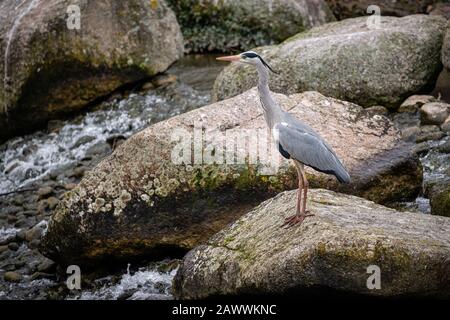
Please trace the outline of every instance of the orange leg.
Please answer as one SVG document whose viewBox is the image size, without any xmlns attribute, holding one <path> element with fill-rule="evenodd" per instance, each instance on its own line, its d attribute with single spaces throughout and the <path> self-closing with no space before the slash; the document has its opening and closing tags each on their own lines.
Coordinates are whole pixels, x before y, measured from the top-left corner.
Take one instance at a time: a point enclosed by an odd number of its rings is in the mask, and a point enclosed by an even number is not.
<svg viewBox="0 0 450 320">
<path fill-rule="evenodd" d="M 298 180 L 299 184 L 298 191 L 296 211 L 296 214 L 285 219 L 283 226 L 290 227 L 297 224 L 301 224 L 307 216 L 313 216 L 313 214 L 309 214 L 306 210 L 307 192 L 309 184 L 307 180 L 303 169 L 303 165 L 299 163 L 295 162 L 297 168 L 298 174 Z M 303 191 L 303 197 L 301 196 Z"/>
</svg>

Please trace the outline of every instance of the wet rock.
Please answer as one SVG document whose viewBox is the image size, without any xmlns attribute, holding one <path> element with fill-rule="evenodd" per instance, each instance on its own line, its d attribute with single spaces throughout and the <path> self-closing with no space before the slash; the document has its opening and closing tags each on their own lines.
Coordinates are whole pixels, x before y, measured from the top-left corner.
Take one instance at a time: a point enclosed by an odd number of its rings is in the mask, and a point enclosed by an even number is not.
<svg viewBox="0 0 450 320">
<path fill-rule="evenodd" d="M 175 251 L 190 249 L 238 217 L 251 206 L 280 191 L 295 188 L 297 184 L 295 169 L 288 161 L 282 159 L 272 142 L 261 109 L 256 88 L 232 99 L 219 102 L 155 124 L 131 137 L 85 176 L 77 187 L 65 195 L 53 214 L 48 231 L 42 243 L 42 251 L 54 261 L 83 264 L 107 257 L 123 258 L 144 254 L 155 258 L 169 247 Z M 352 183 L 346 186 L 338 184 L 335 178 L 307 169 L 310 185 L 325 187 L 363 196 L 383 203 L 398 199 L 414 199 L 421 188 L 422 172 L 411 145 L 402 141 L 398 132 L 387 118 L 379 115 L 372 116 L 357 105 L 325 97 L 315 91 L 288 96 L 274 95 L 283 108 L 313 127 L 327 140 L 340 157 L 352 176 Z M 259 144 L 259 151 L 251 153 L 245 145 L 228 146 L 227 153 L 220 147 L 226 139 L 234 143 L 248 141 L 257 138 L 251 145 Z M 192 139 L 202 142 L 200 150 L 205 149 L 203 157 L 189 164 L 194 154 Z M 202 126 L 206 129 L 205 136 L 201 136 Z M 183 153 L 185 164 L 179 157 Z"/>
<path fill-rule="evenodd" d="M 308 295 L 318 289 L 325 295 L 333 290 L 348 293 L 389 297 L 407 296 L 422 297 L 431 296 L 448 298 L 450 294 L 449 262 L 450 250 L 450 218 L 406 212 L 399 212 L 360 198 L 319 189 L 313 189 L 308 200 L 309 209 L 315 216 L 307 218 L 302 225 L 286 229 L 280 227 L 284 219 L 295 212 L 296 191 L 285 192 L 263 203 L 234 223 L 213 236 L 207 243 L 192 250 L 185 257 L 175 277 L 173 290 L 176 298 L 185 299 L 196 299 L 224 295 L 240 296 L 250 294 L 289 295 L 300 291 Z M 373 264 L 381 269 L 381 289 L 372 291 L 367 287 L 368 269 Z"/>
<path fill-rule="evenodd" d="M 426 141 L 419 143 L 414 147 L 414 151 L 415 153 L 420 155 L 425 153 L 429 151 L 432 147 L 430 143 L 427 142 L 429 141 Z"/>
<path fill-rule="evenodd" d="M 41 221 L 33 227 L 26 232 L 25 237 L 26 241 L 31 242 L 34 240 L 38 240 L 41 239 L 41 238 L 46 231 L 47 227 L 47 222 L 45 221 Z"/>
<path fill-rule="evenodd" d="M 96 139 L 92 136 L 83 136 L 77 140 L 72 146 L 72 147 L 70 148 L 75 149 Z"/>
<path fill-rule="evenodd" d="M 6 245 L 1 245 L 0 248 L 0 254 L 1 254 L 6 251 L 8 250 L 8 246 Z"/>
<path fill-rule="evenodd" d="M 438 215 L 443 216 L 450 217 L 450 181 L 448 180 L 437 184 L 433 186 L 429 196 L 430 196 L 431 213 L 434 215 Z"/>
<path fill-rule="evenodd" d="M 238 48 L 245 50 L 251 47 L 279 42 L 303 30 L 335 20 L 324 0 L 299 0 L 295 1 L 285 0 L 274 1 L 268 0 L 250 0 L 244 1 L 238 0 L 216 1 L 188 0 L 169 0 L 168 2 L 175 12 L 184 36 L 186 50 L 195 52 L 216 51 L 226 52 Z"/>
<path fill-rule="evenodd" d="M 398 112 L 405 112 L 412 113 L 416 112 L 425 104 L 437 101 L 435 97 L 428 95 L 415 95 L 408 97 L 400 106 L 397 111 Z"/>
<path fill-rule="evenodd" d="M 87 150 L 85 156 L 88 157 L 94 157 L 105 156 L 109 154 L 112 150 L 110 145 L 106 142 L 99 142 L 94 145 Z"/>
<path fill-rule="evenodd" d="M 51 210 L 52 210 L 56 207 L 59 202 L 59 199 L 55 197 L 51 197 L 46 200 L 48 209 Z"/>
<path fill-rule="evenodd" d="M 8 282 L 20 282 L 22 279 L 22 275 L 16 272 L 15 272 L 9 271 L 11 272 L 5 272 L 4 276 L 4 280 Z"/>
<path fill-rule="evenodd" d="M 0 37 L 5 40 L 1 49 L 0 69 L 7 76 L 0 83 L 0 142 L 18 133 L 23 133 L 45 125 L 47 121 L 81 109 L 96 99 L 113 91 L 124 84 L 157 74 L 167 69 L 171 64 L 182 56 L 183 50 L 182 35 L 174 14 L 163 0 L 157 2 L 154 8 L 145 0 L 121 1 L 101 0 L 93 2 L 85 1 L 77 1 L 82 19 L 80 31 L 66 27 L 68 7 L 74 3 L 68 0 L 31 1 L 5 0 L 0 3 Z"/>
<path fill-rule="evenodd" d="M 450 113 L 450 105 L 446 103 L 438 102 L 433 102 L 431 103 L 427 103 L 422 106 L 420 110 L 421 114 L 421 122 L 424 124 L 432 124 L 439 125 L 444 123 Z"/>
<path fill-rule="evenodd" d="M 423 0 L 419 1 L 415 0 L 400 1 L 384 0 L 379 0 L 375 1 L 371 0 L 325 0 L 335 15 L 339 20 L 349 18 L 368 15 L 368 13 L 372 14 L 373 12 L 367 12 L 369 6 L 374 5 L 378 6 L 380 9 L 380 14 L 384 16 L 404 16 L 421 13 L 426 13 L 429 6 L 440 1 L 438 0 Z"/>
<path fill-rule="evenodd" d="M 280 74 L 270 74 L 270 86 L 273 91 L 288 94 L 310 90 L 317 91 L 325 95 L 356 103 L 364 107 L 379 105 L 392 109 L 398 108 L 405 98 L 434 85 L 441 68 L 440 51 L 446 20 L 438 16 L 416 15 L 400 18 L 381 16 L 381 29 L 367 27 L 367 17 L 350 19 L 317 27 L 288 39 L 280 45 L 257 48 L 255 50 L 263 56 L 269 65 Z M 253 66 L 235 63 L 225 68 L 217 78 L 213 90 L 213 101 L 222 100 L 236 95 L 256 85 L 257 73 Z"/>
<path fill-rule="evenodd" d="M 53 188 L 48 186 L 47 186 L 40 188 L 37 192 L 38 198 L 40 199 L 44 199 L 49 197 L 53 192 Z"/>
<path fill-rule="evenodd" d="M 425 125 L 419 128 L 419 133 L 416 137 L 416 142 L 418 143 L 430 140 L 438 140 L 442 138 L 445 134 L 441 131 L 439 127 L 435 125 Z"/>
<path fill-rule="evenodd" d="M 155 86 L 154 85 L 152 82 L 147 82 L 142 86 L 141 90 L 146 91 L 153 89 L 154 89 Z"/>
</svg>

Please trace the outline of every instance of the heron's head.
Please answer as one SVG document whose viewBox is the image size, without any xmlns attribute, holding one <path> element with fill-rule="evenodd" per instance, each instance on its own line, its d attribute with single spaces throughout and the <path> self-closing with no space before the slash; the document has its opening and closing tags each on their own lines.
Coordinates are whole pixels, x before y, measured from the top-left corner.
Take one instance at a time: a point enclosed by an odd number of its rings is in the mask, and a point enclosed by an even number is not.
<svg viewBox="0 0 450 320">
<path fill-rule="evenodd" d="M 275 73 L 276 73 L 264 60 L 260 55 L 253 51 L 247 51 L 245 52 L 231 56 L 218 57 L 217 60 L 234 62 L 233 61 L 242 63 L 249 64 L 256 66 L 262 66 Z"/>
</svg>

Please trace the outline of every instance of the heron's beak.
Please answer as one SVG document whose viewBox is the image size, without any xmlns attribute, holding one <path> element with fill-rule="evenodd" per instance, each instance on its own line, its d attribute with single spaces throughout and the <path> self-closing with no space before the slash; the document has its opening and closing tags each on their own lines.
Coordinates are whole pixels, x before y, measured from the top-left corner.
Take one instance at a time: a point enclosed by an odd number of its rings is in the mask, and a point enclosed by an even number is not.
<svg viewBox="0 0 450 320">
<path fill-rule="evenodd" d="M 215 59 L 223 61 L 228 61 L 232 62 L 233 61 L 240 61 L 240 55 L 231 55 L 233 56 L 228 56 L 218 57 Z"/>
</svg>

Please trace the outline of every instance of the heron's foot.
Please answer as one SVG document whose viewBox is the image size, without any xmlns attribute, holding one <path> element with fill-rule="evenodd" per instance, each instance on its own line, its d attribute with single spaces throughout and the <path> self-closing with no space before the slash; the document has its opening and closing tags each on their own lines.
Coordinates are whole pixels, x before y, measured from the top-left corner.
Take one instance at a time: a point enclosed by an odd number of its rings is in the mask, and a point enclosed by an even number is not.
<svg viewBox="0 0 450 320">
<path fill-rule="evenodd" d="M 288 228 L 298 224 L 299 225 L 301 225 L 305 218 L 310 216 L 314 216 L 315 215 L 308 212 L 310 211 L 305 211 L 305 213 L 298 213 L 292 216 L 286 218 L 284 224 L 281 226 Z"/>
</svg>

